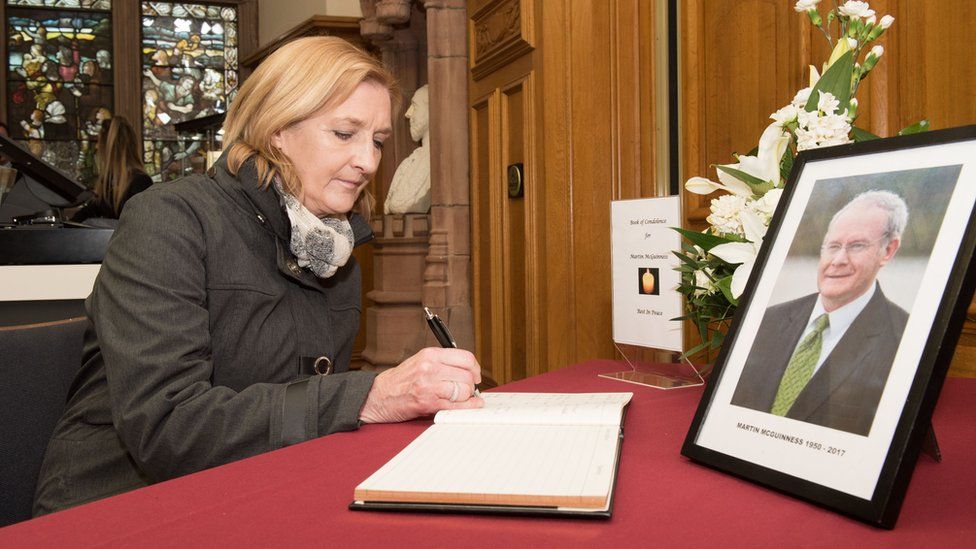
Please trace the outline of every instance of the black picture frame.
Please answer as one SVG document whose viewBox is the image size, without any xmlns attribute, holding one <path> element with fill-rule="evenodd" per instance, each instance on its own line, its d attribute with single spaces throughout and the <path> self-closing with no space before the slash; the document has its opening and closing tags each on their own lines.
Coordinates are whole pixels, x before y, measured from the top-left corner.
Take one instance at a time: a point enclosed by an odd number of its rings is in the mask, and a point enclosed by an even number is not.
<svg viewBox="0 0 976 549">
<path fill-rule="evenodd" d="M 976 125 L 800 152 L 776 210 L 681 452 L 692 460 L 886 529 L 894 526 L 956 346 L 976 284 Z M 809 233 L 824 235 L 826 228 L 811 222 L 826 202 L 843 199 L 880 181 L 901 181 L 904 188 L 939 172 L 944 208 L 927 185 L 918 200 L 920 230 L 932 241 L 931 249 L 912 256 L 914 272 L 921 269 L 911 307 L 906 310 L 908 328 L 901 335 L 866 435 L 832 425 L 776 415 L 741 403 L 739 383 L 746 384 L 748 368 L 760 368 L 749 360 L 762 334 L 762 321 L 780 288 L 789 288 L 795 277 L 785 275 L 790 261 L 800 262 L 800 255 L 792 255 L 811 239 Z M 849 474 L 844 467 L 859 460 L 872 463 Z M 836 244 L 817 251 L 818 257 L 840 253 Z M 930 234 L 939 208 L 943 208 L 935 237 Z M 780 376 L 764 378 L 779 386 Z M 954 182 L 950 169 L 959 165 Z M 795 348 L 781 339 L 779 345 Z M 843 404 L 831 404 L 836 411 Z"/>
</svg>

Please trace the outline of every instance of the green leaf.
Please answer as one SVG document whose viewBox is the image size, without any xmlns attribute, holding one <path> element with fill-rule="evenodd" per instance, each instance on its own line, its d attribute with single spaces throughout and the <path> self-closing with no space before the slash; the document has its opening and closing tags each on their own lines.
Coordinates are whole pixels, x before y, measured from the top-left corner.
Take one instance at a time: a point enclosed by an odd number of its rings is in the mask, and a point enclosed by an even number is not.
<svg viewBox="0 0 976 549">
<path fill-rule="evenodd" d="M 898 135 L 910 135 L 924 132 L 930 130 L 930 122 L 927 120 L 922 120 L 905 128 L 898 132 Z"/>
<path fill-rule="evenodd" d="M 689 265 L 694 269 L 698 270 L 697 269 L 699 266 L 699 262 L 689 257 L 684 254 L 676 252 L 677 251 L 672 251 L 673 254 L 677 256 L 680 260 Z"/>
<path fill-rule="evenodd" d="M 697 327 L 700 337 L 703 341 L 708 338 L 707 337 L 708 332 L 707 325 L 703 318 L 699 317 L 697 321 Z"/>
<path fill-rule="evenodd" d="M 706 251 L 718 245 L 738 241 L 719 236 L 675 227 L 671 228 L 678 232 L 683 236 Z"/>
<path fill-rule="evenodd" d="M 784 183 L 789 179 L 794 163 L 794 157 L 792 151 L 788 146 L 780 162 L 780 170 L 781 178 Z"/>
<path fill-rule="evenodd" d="M 709 346 L 709 342 L 706 341 L 690 349 L 681 355 L 682 359 L 688 358 L 701 351 L 705 349 Z"/>
<path fill-rule="evenodd" d="M 732 295 L 731 286 L 732 276 L 728 276 L 721 279 L 716 282 L 717 287 L 721 290 L 726 299 L 733 305 L 738 305 L 737 299 Z"/>
<path fill-rule="evenodd" d="M 849 107 L 854 66 L 853 59 L 853 52 L 848 51 L 829 67 L 811 91 L 808 101 L 804 108 L 809 112 L 816 111 L 820 97 L 820 92 L 830 93 L 839 101 L 838 112 L 842 112 Z"/>
<path fill-rule="evenodd" d="M 854 140 L 856 142 L 861 142 L 879 139 L 880 137 L 872 133 L 855 126 L 852 127 Z"/>
<path fill-rule="evenodd" d="M 716 169 L 726 173 L 753 187 L 767 183 L 758 178 L 740 170 L 721 165 L 715 165 Z"/>
<path fill-rule="evenodd" d="M 716 169 L 724 172 L 747 184 L 753 191 L 754 195 L 759 196 L 763 195 L 774 187 L 772 182 L 764 181 L 752 175 L 737 169 L 721 165 L 715 165 Z"/>
<path fill-rule="evenodd" d="M 714 331 L 711 340 L 710 345 L 710 349 L 714 350 L 720 347 L 724 341 L 725 334 L 720 331 Z"/>
</svg>

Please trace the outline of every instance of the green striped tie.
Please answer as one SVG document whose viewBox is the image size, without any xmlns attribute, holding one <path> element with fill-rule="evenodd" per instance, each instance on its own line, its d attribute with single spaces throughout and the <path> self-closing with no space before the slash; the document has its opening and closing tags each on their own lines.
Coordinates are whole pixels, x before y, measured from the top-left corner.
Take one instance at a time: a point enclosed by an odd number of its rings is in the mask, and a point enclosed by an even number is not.
<svg viewBox="0 0 976 549">
<path fill-rule="evenodd" d="M 812 376 L 820 355 L 822 347 L 822 333 L 829 325 L 828 315 L 824 313 L 815 320 L 815 328 L 797 347 L 782 378 L 770 413 L 784 417 L 792 406 L 798 396 Z"/>
</svg>

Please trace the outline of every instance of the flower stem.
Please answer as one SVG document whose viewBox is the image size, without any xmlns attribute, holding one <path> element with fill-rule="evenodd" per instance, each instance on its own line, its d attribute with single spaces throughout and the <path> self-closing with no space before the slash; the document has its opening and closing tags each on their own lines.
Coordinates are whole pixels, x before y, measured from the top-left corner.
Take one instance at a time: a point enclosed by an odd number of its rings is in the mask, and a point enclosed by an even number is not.
<svg viewBox="0 0 976 549">
<path fill-rule="evenodd" d="M 818 26 L 819 30 L 823 33 L 831 49 L 833 48 L 833 45 L 832 38 L 828 31 L 822 26 Z"/>
</svg>

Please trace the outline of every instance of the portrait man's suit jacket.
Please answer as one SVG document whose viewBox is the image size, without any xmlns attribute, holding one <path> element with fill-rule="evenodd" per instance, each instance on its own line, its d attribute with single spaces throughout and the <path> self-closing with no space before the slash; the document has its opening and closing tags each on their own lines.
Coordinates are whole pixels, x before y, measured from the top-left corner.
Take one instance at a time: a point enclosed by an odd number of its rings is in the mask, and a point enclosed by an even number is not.
<svg viewBox="0 0 976 549">
<path fill-rule="evenodd" d="M 905 311 L 887 299 L 878 286 L 875 294 L 798 396 L 786 417 L 865 436 L 869 434 L 873 419 L 908 317 Z M 780 381 L 817 301 L 818 294 L 814 294 L 771 307 L 766 312 L 730 404 L 765 412 L 771 409 Z"/>
</svg>

